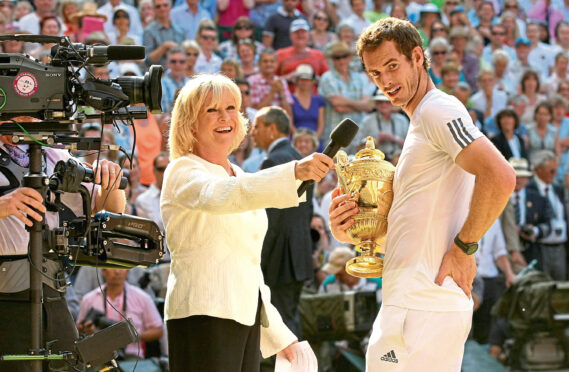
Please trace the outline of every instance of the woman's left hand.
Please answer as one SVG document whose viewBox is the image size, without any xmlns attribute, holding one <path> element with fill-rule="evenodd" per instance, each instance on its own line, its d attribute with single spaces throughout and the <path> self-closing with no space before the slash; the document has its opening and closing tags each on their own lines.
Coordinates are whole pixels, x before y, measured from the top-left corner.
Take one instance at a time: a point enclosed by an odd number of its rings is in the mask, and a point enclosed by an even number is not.
<svg viewBox="0 0 569 372">
<path fill-rule="evenodd" d="M 295 359 L 294 356 L 294 354 L 292 350 L 292 345 L 293 345 L 299 342 L 296 340 L 284 349 L 279 352 L 279 353 L 283 353 L 284 355 L 290 363 L 293 363 Z"/>
</svg>

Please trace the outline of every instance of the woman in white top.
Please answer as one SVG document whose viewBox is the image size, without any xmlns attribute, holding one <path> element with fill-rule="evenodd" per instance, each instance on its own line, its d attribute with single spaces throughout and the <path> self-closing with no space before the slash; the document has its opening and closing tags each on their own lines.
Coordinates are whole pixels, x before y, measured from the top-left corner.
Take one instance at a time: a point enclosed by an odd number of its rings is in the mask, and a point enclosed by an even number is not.
<svg viewBox="0 0 569 372">
<path fill-rule="evenodd" d="M 228 156 L 245 137 L 247 121 L 240 112 L 241 100 L 240 90 L 230 79 L 221 75 L 198 75 L 189 81 L 180 92 L 172 112 L 169 140 L 171 162 L 165 173 L 161 199 L 161 211 L 166 231 L 167 241 L 171 254 L 171 263 L 165 309 L 165 318 L 168 329 L 170 366 L 171 371 L 259 371 L 259 347 L 265 358 L 281 351 L 291 360 L 290 345 L 296 341 L 294 334 L 286 327 L 276 309 L 270 304 L 270 292 L 264 282 L 260 264 L 262 246 L 268 223 L 264 208 L 270 207 L 283 208 L 297 206 L 299 202 L 296 190 L 300 180 L 321 180 L 333 164 L 330 158 L 321 154 L 314 154 L 297 162 L 292 162 L 250 174 L 228 161 Z"/>
</svg>

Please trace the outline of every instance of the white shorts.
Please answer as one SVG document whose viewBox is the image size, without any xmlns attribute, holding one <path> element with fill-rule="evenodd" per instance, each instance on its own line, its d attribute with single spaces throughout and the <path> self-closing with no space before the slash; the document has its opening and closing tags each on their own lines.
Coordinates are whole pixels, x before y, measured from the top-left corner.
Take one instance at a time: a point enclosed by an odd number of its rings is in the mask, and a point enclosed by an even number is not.
<svg viewBox="0 0 569 372">
<path fill-rule="evenodd" d="M 472 319 L 472 311 L 444 312 L 433 312 L 413 310 L 394 306 L 382 306 L 373 326 L 366 357 L 366 372 L 402 371 L 443 372 L 460 372 L 465 343 L 471 327 Z"/>
</svg>

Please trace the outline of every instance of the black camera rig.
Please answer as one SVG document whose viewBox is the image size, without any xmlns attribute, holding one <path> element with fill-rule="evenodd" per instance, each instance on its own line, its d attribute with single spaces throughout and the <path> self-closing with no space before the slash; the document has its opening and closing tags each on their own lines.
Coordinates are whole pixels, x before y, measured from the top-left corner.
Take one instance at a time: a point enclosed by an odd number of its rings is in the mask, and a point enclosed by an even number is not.
<svg viewBox="0 0 569 372">
<path fill-rule="evenodd" d="M 12 136 L 13 144 L 27 144 L 30 159 L 29 172 L 23 177 L 22 186 L 34 188 L 45 197 L 49 192 L 55 196 L 53 201 L 46 200 L 47 210 L 56 211 L 61 207 L 60 197 L 63 192 L 78 193 L 82 196 L 84 217 L 60 222 L 61 226 L 50 230 L 45 223 L 36 221 L 28 228 L 30 239 L 28 256 L 30 261 L 31 343 L 28 355 L 2 355 L 1 360 L 34 360 L 33 371 L 41 371 L 42 361 L 69 358 L 80 361 L 85 365 L 112 359 L 113 342 L 107 342 L 103 335 L 78 343 L 75 350 L 56 355 L 49 351 L 50 340 L 42 340 L 42 273 L 38 270 L 44 257 L 59 258 L 68 264 L 123 268 L 152 265 L 164 255 L 163 237 L 156 223 L 148 219 L 103 211 L 91 217 L 91 195 L 83 183 L 94 182 L 94 172 L 73 159 L 57 163 L 52 176 L 48 178 L 42 168 L 42 147 L 100 151 L 102 139 L 78 137 L 73 125 L 97 118 L 103 124 L 113 124 L 117 121 L 130 122 L 147 117 L 147 109 L 156 114 L 160 112 L 162 66 L 152 66 L 144 77 L 121 77 L 111 80 L 96 79 L 85 67 L 89 65 L 101 66 L 115 60 L 134 60 L 144 58 L 144 46 L 91 46 L 71 42 L 68 37 L 33 35 L 2 35 L 0 42 L 12 40 L 38 43 L 53 43 L 50 63 L 44 64 L 23 54 L 0 53 L 0 135 Z M 114 327 L 111 338 L 128 343 L 134 341 L 136 332 L 130 324 Z M 79 113 L 79 106 L 88 106 L 98 110 L 96 114 Z M 126 188 L 126 178 L 114 180 Z M 81 69 L 86 69 L 87 79 L 81 80 Z M 130 107 L 141 102 L 146 107 Z M 34 118 L 39 120 L 22 119 L 18 117 Z"/>
</svg>

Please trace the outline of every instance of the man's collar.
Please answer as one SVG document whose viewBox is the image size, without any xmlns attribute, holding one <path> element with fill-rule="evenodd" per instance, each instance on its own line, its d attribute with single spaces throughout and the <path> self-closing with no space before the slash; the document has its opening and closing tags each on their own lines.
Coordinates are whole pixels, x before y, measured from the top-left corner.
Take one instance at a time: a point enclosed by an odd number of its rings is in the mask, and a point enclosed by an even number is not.
<svg viewBox="0 0 569 372">
<path fill-rule="evenodd" d="M 536 174 L 534 177 L 535 182 L 540 192 L 540 193 L 544 194 L 545 192 L 546 187 L 550 187 L 551 189 L 552 185 L 551 184 L 547 184 L 540 179 Z"/>
<path fill-rule="evenodd" d="M 284 137 L 281 137 L 273 141 L 269 146 L 267 150 L 267 153 L 269 153 L 277 147 L 277 145 L 284 141 L 288 141 L 288 139 L 285 135 Z"/>
<path fill-rule="evenodd" d="M 279 6 L 279 7 L 276 12 L 285 17 L 290 17 L 290 15 L 284 10 L 284 6 Z M 302 14 L 296 9 L 294 9 L 294 17 L 298 17 Z"/>
</svg>

